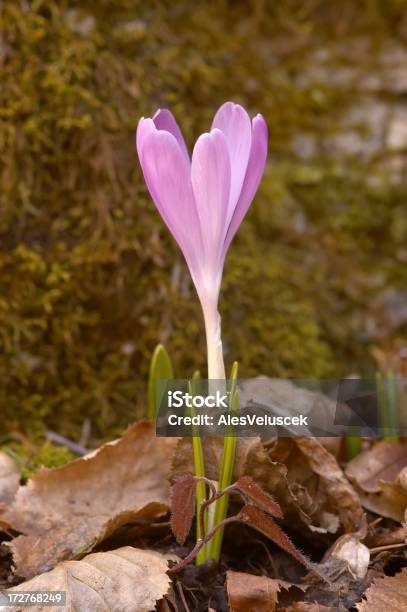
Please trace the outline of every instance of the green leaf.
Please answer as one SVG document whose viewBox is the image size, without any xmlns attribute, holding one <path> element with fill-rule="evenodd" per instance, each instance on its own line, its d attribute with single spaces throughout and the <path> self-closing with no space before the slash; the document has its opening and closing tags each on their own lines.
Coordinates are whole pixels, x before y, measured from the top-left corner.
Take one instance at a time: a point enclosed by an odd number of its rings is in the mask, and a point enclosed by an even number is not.
<svg viewBox="0 0 407 612">
<path fill-rule="evenodd" d="M 205 476 L 204 455 L 202 441 L 199 432 L 199 428 L 194 428 L 192 439 L 194 461 L 195 475 L 198 477 Z M 201 528 L 199 518 L 199 514 L 201 505 L 206 499 L 206 486 L 204 482 L 198 482 L 196 485 L 196 506 L 197 510 L 196 531 L 196 537 L 198 542 L 204 534 L 201 534 Z M 196 395 L 198 391 L 198 382 L 201 378 L 200 371 L 196 370 L 189 385 L 189 391 L 192 395 Z M 204 546 L 199 552 L 196 558 L 196 564 L 199 565 L 206 561 L 206 547 Z M 193 407 L 191 407 L 191 416 L 193 416 L 195 412 Z M 206 529 L 207 517 L 205 512 L 205 527 Z"/>
<path fill-rule="evenodd" d="M 224 439 L 224 442 L 218 486 L 218 489 L 221 490 L 229 486 L 232 481 L 235 460 L 236 444 L 236 437 L 232 426 Z M 230 378 L 230 412 L 235 415 L 238 411 L 239 407 L 237 388 L 238 366 L 238 362 L 235 361 L 232 366 Z M 229 495 L 224 495 L 216 502 L 214 518 L 214 526 L 226 518 L 229 498 Z M 209 558 L 219 561 L 224 528 L 218 530 L 212 539 L 210 546 Z"/>
<path fill-rule="evenodd" d="M 156 386 L 158 380 L 164 380 L 173 379 L 174 375 L 172 363 L 167 351 L 162 344 L 158 344 L 155 349 L 151 360 L 148 385 L 148 418 L 152 420 L 156 418 L 158 408 L 156 394 Z"/>
<path fill-rule="evenodd" d="M 383 376 L 380 371 L 376 372 L 376 381 L 378 398 L 379 410 L 381 421 L 381 426 L 385 429 L 384 441 L 396 443 L 400 440 L 397 433 L 393 433 L 398 431 L 398 411 L 397 390 L 392 370 L 388 370 Z"/>
</svg>

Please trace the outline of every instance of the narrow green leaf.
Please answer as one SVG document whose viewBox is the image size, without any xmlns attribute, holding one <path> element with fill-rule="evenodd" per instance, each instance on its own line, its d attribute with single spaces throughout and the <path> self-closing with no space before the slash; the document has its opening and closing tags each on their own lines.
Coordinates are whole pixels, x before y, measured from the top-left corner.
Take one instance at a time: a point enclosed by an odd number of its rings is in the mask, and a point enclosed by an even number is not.
<svg viewBox="0 0 407 612">
<path fill-rule="evenodd" d="M 222 458 L 219 478 L 218 489 L 221 490 L 229 486 L 232 482 L 233 472 L 235 460 L 236 446 L 236 438 L 233 426 L 231 426 L 224 440 Z M 230 410 L 232 414 L 237 414 L 239 407 L 239 403 L 237 390 L 238 362 L 234 362 L 231 371 L 229 392 L 230 390 Z M 224 529 L 222 528 L 217 531 L 210 543 L 210 550 L 207 558 L 219 561 Z M 223 495 L 216 503 L 214 518 L 214 526 L 226 518 L 229 498 L 229 495 Z"/>
<path fill-rule="evenodd" d="M 362 441 L 361 436 L 347 436 L 346 439 L 346 456 L 349 461 L 358 455 L 362 450 Z"/>
<path fill-rule="evenodd" d="M 156 418 L 158 407 L 156 392 L 157 381 L 160 380 L 173 379 L 174 375 L 172 363 L 167 351 L 162 344 L 158 344 L 155 349 L 151 360 L 148 385 L 148 418 L 152 420 Z"/>
<path fill-rule="evenodd" d="M 202 442 L 199 432 L 199 428 L 194 428 L 192 439 L 195 474 L 197 477 L 205 476 L 204 457 Z M 199 519 L 199 514 L 201 505 L 206 499 L 206 486 L 204 482 L 198 482 L 196 485 L 196 507 L 197 511 L 196 530 L 196 535 L 197 541 L 201 539 L 202 535 Z M 199 371 L 195 371 L 189 386 L 189 391 L 191 395 L 196 395 L 198 391 L 198 387 L 197 383 L 201 377 Z M 204 546 L 199 552 L 195 561 L 197 565 L 203 564 L 206 560 L 206 547 Z M 195 415 L 195 410 L 191 406 L 191 416 Z M 205 518 L 205 530 L 206 528 L 206 516 Z"/>
<path fill-rule="evenodd" d="M 397 429 L 397 418 L 396 414 L 397 406 L 396 392 L 393 373 L 389 371 L 384 377 L 379 370 L 376 374 L 376 380 L 378 403 L 381 427 L 385 430 L 384 440 L 388 442 L 397 442 L 399 438 L 397 435 L 392 435 L 391 431 Z"/>
<path fill-rule="evenodd" d="M 398 407 L 397 386 L 394 377 L 394 372 L 388 369 L 386 377 L 387 378 L 386 391 L 386 408 L 388 415 L 388 425 L 394 433 L 390 433 L 386 438 L 386 441 L 395 443 L 399 442 L 399 437 L 397 434 L 399 426 Z"/>
</svg>

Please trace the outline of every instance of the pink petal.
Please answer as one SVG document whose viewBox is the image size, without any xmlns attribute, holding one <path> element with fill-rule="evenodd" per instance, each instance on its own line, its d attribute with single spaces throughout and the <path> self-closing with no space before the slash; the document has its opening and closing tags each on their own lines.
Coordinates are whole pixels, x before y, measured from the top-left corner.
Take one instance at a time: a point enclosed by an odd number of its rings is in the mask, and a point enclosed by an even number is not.
<svg viewBox="0 0 407 612">
<path fill-rule="evenodd" d="M 250 153 L 252 136 L 252 131 L 250 119 L 244 108 L 231 102 L 227 102 L 220 107 L 215 116 L 211 127 L 220 129 L 225 135 L 229 151 L 231 170 L 231 182 L 230 197 L 228 215 L 228 222 L 232 218 L 233 212 L 239 198 L 246 173 Z"/>
<path fill-rule="evenodd" d="M 195 283 L 200 275 L 202 253 L 203 249 L 201 231 L 191 181 L 189 165 L 174 136 L 168 132 L 156 130 L 154 124 L 150 119 L 139 123 L 137 134 L 137 144 L 140 161 L 146 183 L 152 197 L 162 217 L 184 254 Z"/>
<path fill-rule="evenodd" d="M 181 131 L 172 113 L 167 109 L 159 109 L 155 114 L 153 118 L 154 123 L 157 129 L 166 131 L 172 134 L 176 139 L 183 153 L 186 157 L 190 164 L 190 159 L 188 151 Z"/>
<path fill-rule="evenodd" d="M 262 116 L 259 114 L 252 120 L 252 141 L 249 160 L 246 174 L 239 199 L 234 211 L 228 230 L 224 246 L 223 255 L 225 256 L 230 244 L 248 209 L 255 195 L 264 171 L 267 156 L 268 140 L 268 133 L 267 126 Z"/>
<path fill-rule="evenodd" d="M 147 134 L 156 130 L 154 123 L 151 118 L 147 118 L 142 117 L 139 121 L 137 126 L 136 135 L 136 146 L 139 159 L 141 159 L 141 153 L 143 145 L 146 139 Z"/>
<path fill-rule="evenodd" d="M 228 225 L 227 219 L 230 190 L 231 170 L 228 149 L 225 136 L 220 130 L 215 129 L 208 133 L 202 134 L 196 142 L 192 156 L 191 177 L 194 194 L 201 227 L 206 259 L 210 273 L 222 274 L 220 259 Z"/>
</svg>

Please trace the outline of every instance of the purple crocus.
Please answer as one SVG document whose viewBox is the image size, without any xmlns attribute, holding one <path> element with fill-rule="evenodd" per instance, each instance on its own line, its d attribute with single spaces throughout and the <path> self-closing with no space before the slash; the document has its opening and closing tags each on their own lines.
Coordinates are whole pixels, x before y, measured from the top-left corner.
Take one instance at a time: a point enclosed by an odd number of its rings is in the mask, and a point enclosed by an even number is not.
<svg viewBox="0 0 407 612">
<path fill-rule="evenodd" d="M 258 115 L 251 120 L 243 107 L 228 101 L 216 113 L 209 133 L 202 134 L 195 144 L 191 160 L 180 129 L 172 113 L 166 109 L 159 109 L 153 118 L 140 118 L 137 130 L 137 150 L 147 187 L 164 221 L 183 252 L 199 297 L 204 314 L 208 351 L 208 378 L 224 379 L 224 370 L 219 315 L 217 309 L 224 262 L 228 248 L 253 199 L 264 171 L 267 154 L 267 126 L 262 116 Z"/>
</svg>

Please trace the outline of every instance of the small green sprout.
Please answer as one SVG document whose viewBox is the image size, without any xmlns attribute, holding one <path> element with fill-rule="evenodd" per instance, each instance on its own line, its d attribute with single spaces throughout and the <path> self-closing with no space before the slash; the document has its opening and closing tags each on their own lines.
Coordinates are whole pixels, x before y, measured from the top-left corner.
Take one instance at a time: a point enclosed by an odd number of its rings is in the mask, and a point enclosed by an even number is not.
<svg viewBox="0 0 407 612">
<path fill-rule="evenodd" d="M 199 432 L 199 428 L 194 426 L 192 440 L 195 472 L 195 476 L 204 478 L 205 476 L 204 455 L 202 441 Z M 197 508 L 200 508 L 202 504 L 206 501 L 207 495 L 205 482 L 202 480 L 198 480 L 196 484 L 196 498 Z M 193 395 L 197 393 L 197 384 L 201 377 L 199 371 L 195 371 L 190 384 L 190 393 Z M 203 564 L 206 560 L 206 548 L 204 545 L 199 551 L 196 557 L 196 565 Z M 196 524 L 196 538 L 198 543 L 200 541 L 204 534 L 202 534 L 201 522 L 197 519 Z M 206 532 L 207 522 L 207 513 L 205 510 L 203 521 L 204 519 L 205 530 Z M 192 417 L 194 412 L 194 407 L 191 407 Z"/>
<path fill-rule="evenodd" d="M 173 366 L 171 360 L 167 351 L 162 344 L 158 344 L 155 349 L 151 361 L 150 366 L 148 386 L 148 419 L 155 420 L 159 408 L 156 396 L 157 380 L 169 380 L 174 378 Z"/>
<path fill-rule="evenodd" d="M 376 372 L 376 379 L 378 402 L 380 418 L 380 424 L 386 433 L 383 437 L 385 441 L 395 443 L 399 442 L 399 436 L 395 433 L 391 433 L 398 431 L 399 424 L 398 413 L 398 404 L 397 387 L 393 371 L 389 370 L 383 374 L 380 371 Z"/>
</svg>

